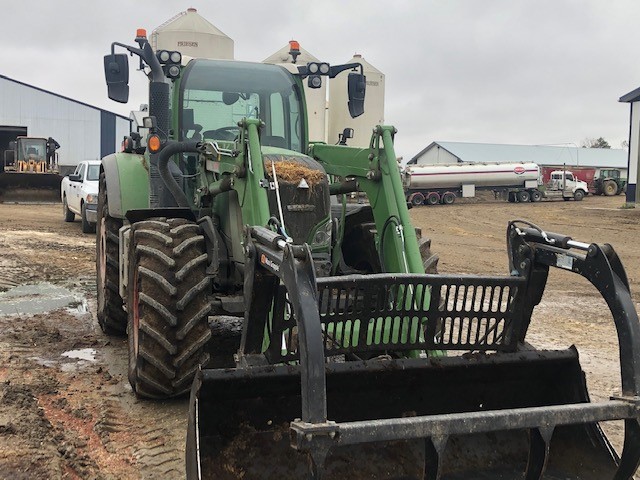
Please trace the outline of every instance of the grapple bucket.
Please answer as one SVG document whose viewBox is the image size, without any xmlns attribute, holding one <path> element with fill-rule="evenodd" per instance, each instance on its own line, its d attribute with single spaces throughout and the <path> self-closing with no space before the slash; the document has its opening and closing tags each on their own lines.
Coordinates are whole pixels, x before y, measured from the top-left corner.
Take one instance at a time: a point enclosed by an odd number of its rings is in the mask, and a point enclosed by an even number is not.
<svg viewBox="0 0 640 480">
<path fill-rule="evenodd" d="M 632 478 L 640 460 L 639 391 L 640 327 L 621 264 L 610 246 L 578 244 L 590 253 L 583 255 L 561 248 L 535 242 L 548 236 L 510 226 L 511 277 L 391 274 L 314 278 L 304 254 L 295 259 L 291 248 L 279 259 L 263 249 L 262 264 L 277 263 L 280 282 L 256 272 L 243 332 L 237 368 L 201 370 L 193 383 L 187 443 L 187 479 L 477 479 L 619 480 Z M 576 350 L 544 351 L 531 349 L 523 342 L 533 309 L 542 296 L 549 266 L 569 265 L 595 284 L 611 308 L 620 340 L 622 397 L 591 404 Z M 620 459 L 598 426 L 599 422 L 625 419 L 625 443 Z M 268 342 L 257 341 L 265 331 Z"/>
<path fill-rule="evenodd" d="M 396 440 L 382 440 L 340 445 L 341 428 L 337 430 L 335 445 L 330 449 L 325 462 L 324 479 L 523 479 L 529 456 L 536 456 L 538 426 L 544 425 L 544 407 L 587 402 L 587 394 L 576 351 L 569 350 L 564 352 L 528 353 L 515 358 L 509 355 L 444 358 L 427 362 L 410 359 L 391 364 L 386 360 L 327 365 L 327 384 L 328 417 L 340 425 L 362 422 L 371 424 L 371 436 L 376 437 L 376 423 L 388 419 L 400 419 L 406 422 Z M 224 371 L 204 370 L 194 384 L 189 430 L 188 467 L 192 470 L 188 478 L 217 479 L 309 479 L 310 465 L 309 453 L 291 448 L 290 423 L 301 416 L 300 376 L 294 367 L 257 367 L 234 376 Z M 600 480 L 613 478 L 617 468 L 616 456 L 596 423 L 558 426 L 553 433 L 545 476 L 527 478 Z M 517 429 L 509 427 L 469 434 L 449 434 L 471 421 L 491 427 L 493 410 L 523 421 L 521 409 L 543 407 Z M 429 416 L 442 422 L 437 429 L 445 443 L 440 459 L 432 440 L 405 434 L 415 427 L 411 421 L 421 416 Z M 447 414 L 461 415 L 447 424 Z"/>
</svg>

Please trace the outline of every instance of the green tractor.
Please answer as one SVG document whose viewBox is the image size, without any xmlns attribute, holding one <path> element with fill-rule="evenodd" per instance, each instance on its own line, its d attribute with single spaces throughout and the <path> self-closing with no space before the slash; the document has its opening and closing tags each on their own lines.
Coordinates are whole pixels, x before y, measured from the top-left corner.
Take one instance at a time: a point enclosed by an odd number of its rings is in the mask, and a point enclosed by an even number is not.
<svg viewBox="0 0 640 480">
<path fill-rule="evenodd" d="M 303 81 L 313 87 L 346 71 L 351 116 L 362 114 L 366 82 L 358 64 L 332 66 L 326 63 L 275 65 L 195 59 L 182 66 L 178 52 L 154 51 L 141 31 L 136 47 L 115 43 L 104 64 L 110 98 L 124 103 L 128 97 L 128 54 L 114 54 L 116 45 L 137 56 L 150 81 L 146 143 L 136 134 L 124 140 L 124 151 L 102 159 L 97 244 L 98 319 L 105 333 L 126 333 L 129 341 L 129 379 L 137 397 L 165 399 L 191 392 L 186 453 L 187 479 L 265 479 L 630 479 L 640 460 L 639 400 L 640 396 L 640 326 L 621 263 L 610 245 L 585 244 L 519 220 L 507 225 L 509 276 L 425 275 L 425 264 L 434 260 L 410 221 L 394 150 L 394 127 L 376 126 L 367 149 L 308 141 Z M 609 304 L 620 341 L 622 395 L 608 401 L 591 404 L 576 350 L 539 351 L 524 341 L 534 308 L 540 302 L 551 266 L 575 272 L 590 280 Z M 625 445 L 619 458 L 597 422 L 625 419 Z M 351 205 L 346 199 L 351 192 L 365 193 L 368 203 Z"/>
<path fill-rule="evenodd" d="M 626 188 L 626 181 L 621 177 L 621 173 L 619 169 L 599 169 L 599 173 L 593 180 L 593 194 L 598 195 L 613 196 L 618 195 L 624 192 Z"/>
</svg>

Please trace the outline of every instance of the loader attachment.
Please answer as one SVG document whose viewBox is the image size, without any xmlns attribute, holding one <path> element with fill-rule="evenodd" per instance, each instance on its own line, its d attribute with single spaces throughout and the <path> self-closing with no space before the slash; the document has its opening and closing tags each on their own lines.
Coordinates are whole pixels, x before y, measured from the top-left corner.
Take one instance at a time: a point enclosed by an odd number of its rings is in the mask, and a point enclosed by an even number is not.
<svg viewBox="0 0 640 480">
<path fill-rule="evenodd" d="M 200 370 L 192 387 L 186 456 L 188 479 L 482 479 L 616 480 L 632 478 L 640 459 L 639 393 L 640 368 L 640 328 L 622 265 L 610 245 L 585 244 L 512 221 L 507 232 L 511 273 L 510 277 L 395 274 L 315 278 L 310 252 L 254 228 L 248 250 L 245 292 L 249 301 L 236 368 Z M 524 342 L 533 309 L 541 301 L 550 265 L 577 272 L 589 279 L 606 299 L 617 328 L 620 346 L 622 396 L 601 403 L 591 403 L 575 348 L 557 351 L 535 350 Z M 625 419 L 625 444 L 618 457 L 600 428 L 599 422 Z"/>
<path fill-rule="evenodd" d="M 0 203 L 51 203 L 60 202 L 60 189 L 62 177 L 56 173 L 7 172 L 0 172 Z"/>
</svg>

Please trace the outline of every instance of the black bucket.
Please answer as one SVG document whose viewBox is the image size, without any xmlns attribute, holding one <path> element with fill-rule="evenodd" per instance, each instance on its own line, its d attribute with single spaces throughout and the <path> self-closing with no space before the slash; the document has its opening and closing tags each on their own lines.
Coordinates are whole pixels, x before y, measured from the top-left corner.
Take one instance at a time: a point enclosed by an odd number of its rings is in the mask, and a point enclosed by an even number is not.
<svg viewBox="0 0 640 480">
<path fill-rule="evenodd" d="M 59 174 L 49 173 L 0 172 L 0 203 L 57 203 L 61 201 L 61 193 L 60 191 L 62 178 Z"/>
<path fill-rule="evenodd" d="M 437 359 L 376 360 L 327 364 L 327 393 L 328 419 L 339 423 L 405 417 L 537 407 L 589 402 L 585 381 L 575 348 L 564 351 L 485 355 L 477 354 Z M 192 389 L 186 454 L 188 479 L 244 480 L 309 479 L 310 456 L 291 447 L 289 424 L 301 416 L 300 378 L 298 368 L 291 366 L 264 366 L 241 369 L 203 370 L 196 378 Z M 529 430 L 515 428 L 482 434 L 449 436 L 440 470 L 443 480 L 523 479 L 529 451 Z M 424 438 L 332 447 L 327 457 L 323 480 L 424 479 L 429 462 Z M 556 427 L 550 445 L 550 454 L 544 480 L 601 480 L 613 478 L 617 467 L 617 457 L 598 424 L 578 424 Z"/>
</svg>

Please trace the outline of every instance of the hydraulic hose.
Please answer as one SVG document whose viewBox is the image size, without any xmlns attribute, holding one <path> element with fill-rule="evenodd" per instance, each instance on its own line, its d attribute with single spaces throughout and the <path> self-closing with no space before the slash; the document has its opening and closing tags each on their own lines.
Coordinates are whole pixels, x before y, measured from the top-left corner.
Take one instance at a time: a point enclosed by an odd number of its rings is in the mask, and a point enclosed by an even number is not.
<svg viewBox="0 0 640 480">
<path fill-rule="evenodd" d="M 161 178 L 167 188 L 180 208 L 190 208 L 189 200 L 184 192 L 170 172 L 169 167 L 169 162 L 172 156 L 179 153 L 200 153 L 202 148 L 202 143 L 193 141 L 189 142 L 178 142 L 170 141 L 160 152 L 158 156 L 158 170 Z"/>
</svg>

